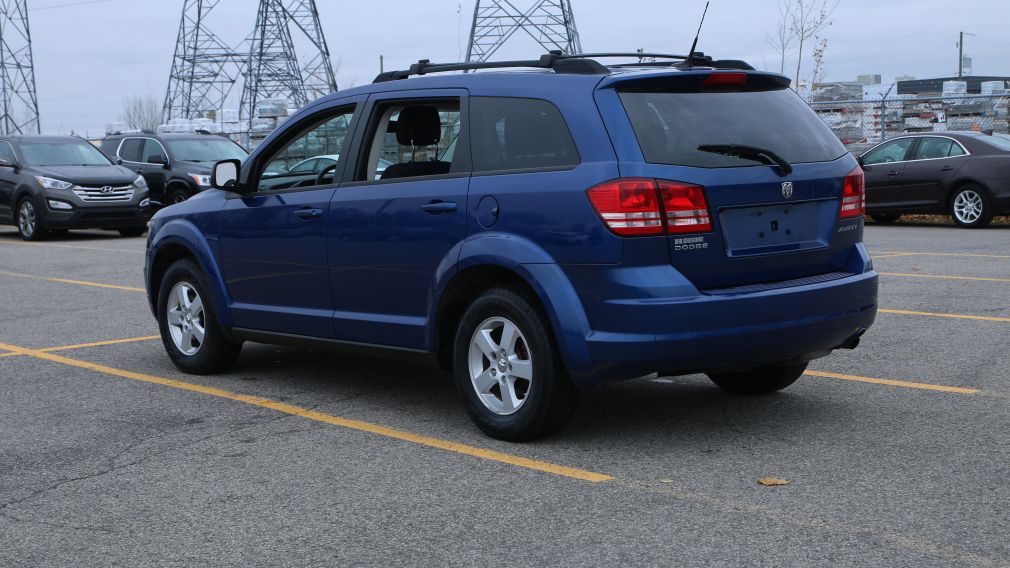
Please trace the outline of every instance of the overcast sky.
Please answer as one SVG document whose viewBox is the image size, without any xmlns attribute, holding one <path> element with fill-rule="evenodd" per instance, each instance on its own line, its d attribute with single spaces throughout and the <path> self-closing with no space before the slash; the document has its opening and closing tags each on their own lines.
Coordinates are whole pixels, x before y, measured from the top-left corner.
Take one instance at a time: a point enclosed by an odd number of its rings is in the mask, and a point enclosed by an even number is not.
<svg viewBox="0 0 1010 568">
<path fill-rule="evenodd" d="M 43 132 L 101 135 L 105 124 L 120 118 L 123 99 L 139 93 L 164 97 L 178 30 L 182 0 L 28 0 Z M 956 74 L 958 31 L 976 34 L 966 39 L 966 53 L 974 59 L 974 74 L 1010 75 L 1010 0 L 840 0 L 833 25 L 827 32 L 826 79 L 849 80 L 860 74 L 882 74 L 886 82 L 898 75 L 932 77 Z M 387 68 L 402 68 L 421 58 L 450 62 L 464 55 L 475 0 L 386 0 L 379 2 L 316 0 L 342 88 L 369 82 L 378 73 L 379 55 L 385 54 Z M 680 54 L 688 49 L 704 3 L 700 0 L 622 0 L 618 2 L 571 0 L 584 51 L 632 51 L 637 48 Z M 777 0 L 713 0 L 698 49 L 721 58 L 747 59 L 758 68 L 778 68 L 777 56 L 764 40 L 777 24 Z M 254 26 L 257 0 L 221 0 L 210 23 L 225 41 L 239 43 Z M 518 36 L 500 56 L 531 56 L 539 46 Z M 517 6 L 529 6 L 534 0 L 512 0 Z"/>
</svg>

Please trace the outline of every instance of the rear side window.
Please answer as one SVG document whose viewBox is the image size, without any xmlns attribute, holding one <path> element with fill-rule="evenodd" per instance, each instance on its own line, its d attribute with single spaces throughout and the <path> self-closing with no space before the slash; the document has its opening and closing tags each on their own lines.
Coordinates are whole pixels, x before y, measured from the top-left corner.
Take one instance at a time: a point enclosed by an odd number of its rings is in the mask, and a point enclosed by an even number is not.
<svg viewBox="0 0 1010 568">
<path fill-rule="evenodd" d="M 935 159 L 944 158 L 952 156 L 958 156 L 962 154 L 960 147 L 953 140 L 944 138 L 932 137 L 925 137 L 920 142 L 913 156 L 912 160 Z M 956 152 L 953 150 L 956 146 Z"/>
<path fill-rule="evenodd" d="M 131 138 L 123 141 L 119 149 L 118 157 L 129 162 L 141 162 L 141 155 L 144 144 L 144 140 L 139 138 Z"/>
<path fill-rule="evenodd" d="M 473 172 L 482 172 L 571 167 L 577 165 L 580 159 L 568 127 L 559 110 L 552 104 L 543 100 L 519 98 L 471 97 L 470 104 L 473 162 Z"/>
<path fill-rule="evenodd" d="M 747 158 L 700 151 L 697 147 L 724 145 L 750 146 L 773 152 L 790 163 L 831 162 L 848 152 L 840 141 L 812 110 L 791 90 L 779 89 L 767 91 L 735 92 L 621 92 L 620 96 L 631 122 L 646 161 L 652 163 L 713 168 L 726 167 L 753 166 L 762 162 Z"/>
</svg>

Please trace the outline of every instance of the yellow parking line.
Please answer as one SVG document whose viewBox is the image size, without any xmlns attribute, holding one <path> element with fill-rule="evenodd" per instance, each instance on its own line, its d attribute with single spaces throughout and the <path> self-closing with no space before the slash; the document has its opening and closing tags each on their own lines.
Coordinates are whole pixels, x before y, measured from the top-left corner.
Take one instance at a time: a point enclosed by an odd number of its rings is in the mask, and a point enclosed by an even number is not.
<svg viewBox="0 0 1010 568">
<path fill-rule="evenodd" d="M 878 309 L 879 313 L 916 316 L 935 317 L 944 318 L 999 322 L 1006 322 L 1010 323 L 1010 317 L 981 316 L 975 315 L 940 313 L 887 309 Z"/>
<path fill-rule="evenodd" d="M 911 256 L 917 253 L 881 253 L 879 254 L 873 254 L 871 255 L 873 259 L 890 258 L 894 257 Z"/>
<path fill-rule="evenodd" d="M 928 274 L 906 273 L 879 272 L 881 276 L 903 277 L 956 280 L 969 281 L 1002 282 L 1010 283 L 1010 278 L 975 277 L 963 276 L 937 275 Z"/>
<path fill-rule="evenodd" d="M 101 341 L 64 346 L 60 346 L 41 349 L 39 351 L 47 353 L 81 349 L 113 345 L 159 340 L 161 336 L 156 335 L 150 336 Z"/>
<path fill-rule="evenodd" d="M 86 281 L 58 278 L 47 277 L 6 271 L 0 271 L 0 275 L 4 275 L 8 276 L 34 279 L 58 283 L 68 284 L 117 290 L 133 292 L 147 292 L 142 288 L 108 284 Z"/>
<path fill-rule="evenodd" d="M 88 250 L 106 252 L 119 252 L 135 254 L 145 254 L 147 251 L 141 251 L 126 249 L 82 246 L 78 245 L 72 245 L 49 243 L 27 242 L 22 241 L 0 240 L 0 244 L 13 245 L 19 245 L 39 247 L 39 246 L 48 247 Z"/>
<path fill-rule="evenodd" d="M 156 376 L 133 372 L 107 366 L 69 358 L 40 350 L 35 350 L 0 343 L 0 349 L 15 353 L 86 370 L 231 400 L 323 423 L 403 441 L 518 467 L 595 483 L 609 481 L 615 478 L 605 474 L 583 470 L 435 438 L 367 422 L 344 418 L 260 397 L 240 394 L 225 390 Z"/>
<path fill-rule="evenodd" d="M 905 381 L 858 376 L 836 373 L 808 370 L 804 374 L 809 376 L 827 378 L 891 386 L 916 389 L 961 394 L 978 394 L 982 391 L 973 388 L 957 387 Z"/>
<path fill-rule="evenodd" d="M 924 252 L 876 251 L 870 255 L 877 259 L 878 255 L 911 256 L 909 255 L 924 256 L 949 257 L 987 258 L 1000 259 L 1010 259 L 1010 255 L 976 254 L 978 253 L 946 253 Z"/>
</svg>

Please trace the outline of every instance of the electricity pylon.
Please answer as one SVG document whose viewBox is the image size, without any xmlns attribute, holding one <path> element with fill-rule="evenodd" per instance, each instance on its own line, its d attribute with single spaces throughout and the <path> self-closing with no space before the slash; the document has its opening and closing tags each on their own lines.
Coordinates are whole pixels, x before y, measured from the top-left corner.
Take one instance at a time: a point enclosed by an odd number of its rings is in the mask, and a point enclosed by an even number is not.
<svg viewBox="0 0 1010 568">
<path fill-rule="evenodd" d="M 578 33 L 573 16 L 570 0 L 538 0 L 524 12 L 518 9 L 512 0 L 477 0 L 474 15 L 466 61 L 482 62 L 487 60 L 505 43 L 520 30 L 527 34 L 546 51 L 560 50 L 565 53 L 578 53 L 582 51 Z"/>
<path fill-rule="evenodd" d="M 236 83 L 240 80 L 248 56 L 233 49 L 214 34 L 207 22 L 208 15 L 221 0 L 184 0 L 183 12 L 163 110 L 163 121 L 167 123 L 170 119 L 207 117 L 210 112 L 218 112 L 223 108 Z"/>
<path fill-rule="evenodd" d="M 27 0 L 0 0 L 0 80 L 2 91 L 0 95 L 0 132 L 11 135 L 18 134 L 40 134 L 39 113 L 33 61 L 32 46 L 27 9 Z"/>
</svg>

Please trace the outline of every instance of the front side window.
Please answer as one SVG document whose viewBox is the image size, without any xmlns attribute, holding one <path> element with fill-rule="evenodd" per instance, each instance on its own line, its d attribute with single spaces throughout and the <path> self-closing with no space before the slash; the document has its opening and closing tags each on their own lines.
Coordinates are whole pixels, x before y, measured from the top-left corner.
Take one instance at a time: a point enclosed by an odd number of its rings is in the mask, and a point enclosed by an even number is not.
<svg viewBox="0 0 1010 568">
<path fill-rule="evenodd" d="M 17 161 L 12 147 L 9 143 L 5 142 L 0 142 L 0 162 L 8 164 L 13 164 Z"/>
<path fill-rule="evenodd" d="M 151 139 L 145 139 L 144 142 L 142 155 L 140 161 L 146 163 L 151 163 L 152 158 L 156 156 L 160 158 L 162 162 L 167 162 L 167 155 L 164 148 L 162 146 L 157 140 Z"/>
<path fill-rule="evenodd" d="M 570 167 L 577 165 L 580 159 L 568 127 L 559 110 L 550 102 L 534 99 L 485 97 L 472 97 L 470 105 L 472 121 L 471 132 L 474 172 L 481 172 Z"/>
<path fill-rule="evenodd" d="M 378 108 L 375 125 L 368 139 L 368 158 L 356 177 L 356 181 L 384 180 L 449 174 L 454 171 L 455 149 L 462 127 L 459 98 L 436 102 L 400 102 Z"/>
<path fill-rule="evenodd" d="M 904 161 L 908 151 L 914 140 L 913 138 L 903 138 L 885 143 L 872 150 L 863 156 L 863 163 L 867 165 Z"/>
<path fill-rule="evenodd" d="M 20 146 L 26 165 L 39 167 L 50 166 L 109 166 L 112 162 L 102 152 L 88 142 L 82 141 L 67 142 L 47 141 L 22 141 Z"/>
<path fill-rule="evenodd" d="M 348 108 L 329 115 L 321 121 L 313 124 L 268 159 L 260 175 L 259 190 L 266 191 L 297 188 L 306 188 L 333 184 L 335 167 L 341 157 L 345 142 L 349 134 L 354 112 L 354 108 Z M 324 167 L 305 168 L 305 164 L 311 162 L 317 166 L 325 157 L 329 159 Z"/>
<path fill-rule="evenodd" d="M 932 137 L 926 137 L 921 140 L 918 147 L 915 152 L 912 159 L 917 160 L 945 158 L 950 156 L 952 147 L 957 145 L 951 140 L 946 138 Z"/>
</svg>

